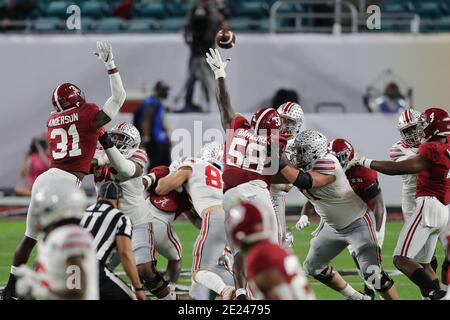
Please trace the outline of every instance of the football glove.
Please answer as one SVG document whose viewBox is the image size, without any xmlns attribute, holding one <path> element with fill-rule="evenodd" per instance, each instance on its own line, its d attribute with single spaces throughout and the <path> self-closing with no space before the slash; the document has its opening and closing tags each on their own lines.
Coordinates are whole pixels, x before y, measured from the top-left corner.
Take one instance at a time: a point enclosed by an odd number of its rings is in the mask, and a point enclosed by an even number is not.
<svg viewBox="0 0 450 320">
<path fill-rule="evenodd" d="M 206 53 L 206 60 L 208 64 L 214 73 L 216 81 L 219 78 L 225 78 L 226 76 L 225 69 L 230 59 L 226 59 L 226 61 L 222 61 L 221 55 L 217 49 L 214 49 L 210 48 L 209 53 Z"/>
<path fill-rule="evenodd" d="M 116 68 L 114 61 L 114 55 L 113 57 L 112 47 L 110 43 L 99 41 L 97 41 L 97 53 L 93 53 L 104 63 L 107 70 L 111 70 Z"/>
<path fill-rule="evenodd" d="M 16 285 L 16 291 L 18 295 L 25 298 L 29 298 L 44 299 L 48 297 L 49 293 L 47 286 L 44 284 L 46 283 L 44 275 L 31 269 L 27 265 L 23 265 L 18 267 L 16 275 L 18 278 Z"/>
<path fill-rule="evenodd" d="M 307 215 L 302 215 L 295 225 L 296 229 L 300 231 L 301 230 L 305 228 L 310 225 L 310 223 L 309 219 Z"/>
</svg>

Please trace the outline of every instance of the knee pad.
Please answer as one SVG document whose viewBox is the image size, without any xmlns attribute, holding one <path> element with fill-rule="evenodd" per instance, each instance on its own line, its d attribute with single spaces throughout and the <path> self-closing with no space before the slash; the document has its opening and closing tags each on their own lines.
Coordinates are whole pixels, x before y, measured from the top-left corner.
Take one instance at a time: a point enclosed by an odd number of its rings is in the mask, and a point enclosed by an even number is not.
<svg viewBox="0 0 450 320">
<path fill-rule="evenodd" d="M 331 266 L 327 266 L 322 272 L 317 275 L 314 276 L 314 278 L 324 284 L 326 284 L 330 282 L 335 275 L 336 274 L 336 270 Z"/>
<path fill-rule="evenodd" d="M 365 280 L 373 286 L 377 292 L 381 292 L 382 293 L 386 292 L 391 289 L 394 284 L 394 283 L 393 279 L 388 276 L 385 271 L 381 271 L 383 272 L 377 273 L 377 274 L 365 277 Z"/>
<path fill-rule="evenodd" d="M 155 271 L 155 276 L 151 279 L 146 279 L 144 280 L 144 284 L 152 294 L 156 295 L 160 293 L 165 289 L 166 289 L 169 283 L 161 276 L 159 272 Z"/>
</svg>

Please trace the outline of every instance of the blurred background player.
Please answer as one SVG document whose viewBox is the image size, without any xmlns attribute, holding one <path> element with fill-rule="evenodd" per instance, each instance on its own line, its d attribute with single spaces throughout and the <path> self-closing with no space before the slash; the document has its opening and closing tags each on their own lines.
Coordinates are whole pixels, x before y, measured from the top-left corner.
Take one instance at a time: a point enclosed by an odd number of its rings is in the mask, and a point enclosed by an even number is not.
<svg viewBox="0 0 450 320">
<path fill-rule="evenodd" d="M 33 189 L 62 180 L 71 185 L 79 186 L 85 175 L 90 173 L 90 165 L 96 149 L 98 134 L 97 130 L 109 122 L 117 115 L 125 99 L 126 94 L 118 70 L 115 65 L 111 45 L 104 42 L 97 42 L 97 56 L 105 65 L 109 76 L 112 95 L 100 110 L 96 104 L 86 102 L 83 92 L 75 84 L 65 83 L 60 85 L 53 91 L 52 102 L 55 110 L 50 116 L 47 122 L 47 139 L 49 146 L 51 164 L 49 169 L 37 178 L 31 192 L 31 199 L 27 215 L 27 225 L 24 237 L 15 252 L 8 282 L 2 294 L 4 300 L 14 297 L 15 277 L 15 267 L 28 261 L 29 256 L 36 242 L 37 235 L 34 227 L 33 214 L 35 197 Z"/>
<path fill-rule="evenodd" d="M 31 196 L 32 186 L 39 175 L 46 171 L 50 165 L 50 161 L 48 151 L 48 145 L 46 141 L 46 136 L 39 138 L 33 138 L 31 142 L 30 149 L 25 153 L 20 173 L 22 178 L 26 180 L 26 186 L 16 186 L 15 191 L 16 195 L 23 196 Z"/>
<path fill-rule="evenodd" d="M 142 177 L 144 168 L 148 161 L 145 151 L 138 149 L 141 139 L 138 130 L 130 123 L 122 122 L 111 129 L 110 134 L 106 133 L 99 139 L 104 151 L 97 154 L 92 165 L 97 186 L 104 181 L 115 180 L 119 181 L 123 191 L 123 199 L 119 205 L 119 210 L 129 217 L 133 226 L 132 245 L 139 274 L 145 286 L 159 299 L 175 300 L 177 296 L 168 288 L 168 283 L 157 271 L 154 266 L 153 245 L 153 236 L 151 228 L 152 217 L 150 211 L 150 203 L 144 198 L 144 187 Z"/>
<path fill-rule="evenodd" d="M 143 176 L 143 180 L 145 188 L 148 193 L 148 199 L 150 202 L 150 208 L 153 219 L 151 224 L 152 228 L 154 246 L 154 250 L 167 259 L 166 276 L 173 290 L 179 278 L 182 266 L 182 245 L 178 236 L 172 226 L 173 221 L 182 213 L 184 212 L 193 224 L 200 229 L 201 224 L 201 220 L 196 213 L 191 212 L 192 205 L 189 200 L 188 196 L 184 190 L 179 192 L 174 190 L 163 196 L 157 194 L 155 190 L 159 180 L 170 173 L 169 167 L 165 166 L 159 166 L 152 169 L 148 175 Z"/>
<path fill-rule="evenodd" d="M 173 168 L 176 172 L 159 180 L 156 192 L 160 195 L 165 195 L 182 187 L 186 190 L 196 212 L 200 214 L 202 221 L 202 226 L 193 248 L 192 280 L 199 283 L 220 295 L 223 300 L 230 300 L 234 291 L 234 287 L 227 286 L 220 276 L 210 271 L 217 263 L 226 244 L 226 236 L 224 226 L 225 216 L 223 208 L 223 183 L 222 179 L 223 147 L 217 142 L 210 142 L 201 149 L 199 158 L 186 158 L 174 164 Z"/>
<path fill-rule="evenodd" d="M 381 252 L 377 242 L 375 230 L 375 219 L 373 213 L 364 202 L 353 190 L 337 158 L 329 152 L 327 140 L 323 134 L 313 130 L 306 130 L 297 135 L 295 145 L 298 166 L 308 172 L 315 172 L 320 175 L 321 183 L 311 188 L 300 189 L 324 222 L 311 241 L 309 250 L 304 265 L 307 273 L 319 281 L 352 300 L 362 300 L 371 299 L 367 295 L 361 294 L 352 288 L 330 264 L 332 260 L 350 245 L 365 280 L 371 283 L 384 299 L 399 299 L 393 281 L 384 271 L 381 262 Z"/>
<path fill-rule="evenodd" d="M 138 130 L 142 138 L 142 145 L 144 146 L 149 158 L 149 163 L 148 170 L 161 165 L 169 166 L 171 162 L 171 152 L 170 129 L 165 114 L 166 116 L 167 109 L 163 102 L 168 97 L 170 89 L 169 85 L 162 81 L 158 81 L 155 85 L 151 96 L 144 100 L 143 104 L 134 112 L 134 125 Z"/>
<path fill-rule="evenodd" d="M 18 279 L 16 289 L 19 296 L 26 298 L 30 298 L 54 300 L 99 300 L 98 266 L 94 242 L 90 233 L 79 226 L 86 204 L 86 199 L 83 191 L 76 186 L 69 184 L 63 180 L 57 180 L 35 189 L 34 218 L 37 228 L 43 235 L 37 244 L 36 272 L 25 265 L 20 266 L 17 270 Z"/>
<path fill-rule="evenodd" d="M 215 38 L 218 31 L 227 27 L 223 16 L 216 8 L 213 0 L 197 0 L 197 4 L 193 7 L 188 16 L 188 20 L 184 30 L 184 38 L 190 49 L 190 53 L 188 73 L 188 77 L 184 86 L 185 91 L 185 105 L 182 111 L 189 112 L 210 112 L 211 107 L 210 104 L 211 96 L 214 86 L 214 81 L 204 57 L 210 48 L 215 46 Z M 194 104 L 194 89 L 197 81 L 200 81 L 206 105 L 200 106 Z"/>
<path fill-rule="evenodd" d="M 226 226 L 227 232 L 233 244 L 241 249 L 244 255 L 247 276 L 252 292 L 257 300 L 310 300 L 314 299 L 314 295 L 308 283 L 306 276 L 301 267 L 297 257 L 279 245 L 271 241 L 271 227 L 266 215 L 262 214 L 256 206 L 248 202 L 243 202 L 231 208 L 226 217 Z"/>
<path fill-rule="evenodd" d="M 87 230 L 93 235 L 96 248 L 96 256 L 99 266 L 99 284 L 100 300 L 142 300 L 146 300 L 146 296 L 138 274 L 131 244 L 132 226 L 130 219 L 117 209 L 122 197 L 122 188 L 118 182 L 108 181 L 101 185 L 97 198 L 97 202 L 86 209 L 80 225 Z M 116 253 L 124 270 L 133 285 L 133 290 L 115 274 L 108 267 L 111 259 Z"/>
<path fill-rule="evenodd" d="M 437 276 L 431 265 L 439 235 L 447 230 L 448 220 L 448 205 L 450 201 L 450 141 L 448 137 L 450 133 L 450 119 L 447 111 L 437 108 L 429 108 L 422 113 L 418 124 L 421 140 L 417 155 L 402 161 L 378 161 L 361 157 L 357 160 L 359 164 L 385 174 L 394 175 L 417 174 L 416 197 L 416 208 L 414 213 L 405 223 L 400 234 L 398 242 L 394 252 L 394 265 L 421 289 L 422 296 L 434 300 L 442 299 L 445 295 L 445 291 L 441 290 Z"/>
<path fill-rule="evenodd" d="M 282 104 L 278 107 L 277 111 L 281 119 L 281 124 L 280 133 L 287 141 L 285 152 L 292 165 L 292 148 L 296 136 L 301 130 L 304 120 L 304 115 L 302 107 L 298 104 L 293 102 L 287 102 Z M 291 247 L 293 244 L 293 235 L 286 227 L 285 209 L 286 205 L 286 196 L 293 186 L 292 184 L 271 184 L 270 189 L 271 196 L 277 219 L 279 242 L 286 247 Z"/>
</svg>

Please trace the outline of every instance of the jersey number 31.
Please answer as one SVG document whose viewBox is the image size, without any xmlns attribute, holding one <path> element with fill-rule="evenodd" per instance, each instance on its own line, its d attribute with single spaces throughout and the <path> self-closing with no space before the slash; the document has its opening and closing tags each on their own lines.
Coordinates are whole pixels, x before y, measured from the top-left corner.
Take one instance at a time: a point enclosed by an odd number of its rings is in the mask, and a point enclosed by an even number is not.
<svg viewBox="0 0 450 320">
<path fill-rule="evenodd" d="M 56 150 L 52 150 L 52 155 L 53 159 L 61 159 L 67 156 L 67 153 L 71 157 L 79 156 L 82 154 L 79 145 L 79 135 L 75 124 L 72 124 L 67 131 L 62 128 L 56 128 L 51 131 L 50 136 L 52 140 L 60 136 L 60 142 L 56 144 Z M 69 143 L 71 144 L 69 152 L 67 152 L 69 148 Z M 69 137 L 72 139 L 69 142 Z"/>
</svg>

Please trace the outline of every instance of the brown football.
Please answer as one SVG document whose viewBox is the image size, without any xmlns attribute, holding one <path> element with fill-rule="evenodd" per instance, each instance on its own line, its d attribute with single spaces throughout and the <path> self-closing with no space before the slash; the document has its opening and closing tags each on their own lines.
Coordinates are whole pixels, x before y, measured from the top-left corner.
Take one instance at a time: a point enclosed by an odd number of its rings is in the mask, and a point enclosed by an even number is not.
<svg viewBox="0 0 450 320">
<path fill-rule="evenodd" d="M 235 43 L 236 39 L 235 35 L 232 31 L 228 30 L 221 30 L 217 33 L 216 38 L 216 45 L 223 49 L 229 49 L 233 47 Z"/>
</svg>

